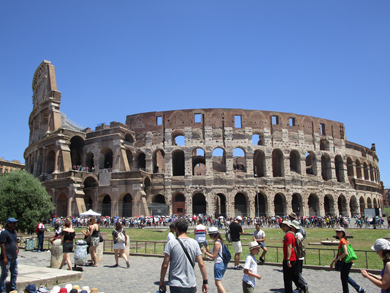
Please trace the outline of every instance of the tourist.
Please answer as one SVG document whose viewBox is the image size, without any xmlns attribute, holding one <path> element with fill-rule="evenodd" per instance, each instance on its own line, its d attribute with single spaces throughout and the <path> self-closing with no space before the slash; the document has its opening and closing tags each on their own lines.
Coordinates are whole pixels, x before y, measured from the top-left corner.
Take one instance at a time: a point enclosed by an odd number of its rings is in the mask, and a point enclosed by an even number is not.
<svg viewBox="0 0 390 293">
<path fill-rule="evenodd" d="M 76 235 L 74 230 L 69 220 L 67 218 L 64 223 L 65 228 L 62 230 L 61 237 L 62 242 L 63 246 L 63 259 L 59 269 L 60 269 L 64 266 L 65 262 L 68 264 L 68 269 L 72 271 L 72 266 L 70 258 L 70 254 L 73 250 L 73 242 Z"/>
<path fill-rule="evenodd" d="M 237 216 L 235 220 L 229 225 L 231 234 L 232 245 L 235 251 L 234 262 L 234 269 L 238 269 L 238 270 L 243 268 L 239 263 L 240 259 L 240 255 L 242 251 L 242 248 L 240 239 L 240 235 L 244 235 L 244 230 L 240 224 L 242 220 L 242 216 Z"/>
<path fill-rule="evenodd" d="M 261 276 L 257 273 L 257 268 L 256 255 L 258 255 L 260 250 L 260 246 L 257 241 L 253 241 L 249 243 L 249 248 L 250 252 L 248 256 L 246 258 L 244 266 L 244 273 L 242 281 L 243 291 L 245 293 L 253 293 L 256 281 L 256 279 L 260 280 Z"/>
<path fill-rule="evenodd" d="M 59 224 L 60 223 L 56 223 L 54 224 L 54 228 L 55 236 L 49 240 L 52 245 L 54 241 L 60 238 L 61 238 L 62 230 L 62 229 Z"/>
<path fill-rule="evenodd" d="M 188 227 L 188 222 L 182 218 L 175 221 L 175 227 L 177 238 L 177 240 L 173 240 L 168 242 L 164 250 L 164 259 L 161 267 L 160 278 L 160 291 L 166 291 L 166 286 L 164 281 L 168 266 L 170 266 L 169 275 L 169 284 L 171 293 L 176 293 L 180 292 L 193 293 L 196 291 L 195 261 L 197 261 L 203 279 L 203 283 L 201 292 L 208 292 L 208 285 L 207 274 L 201 251 L 197 242 L 193 239 L 188 237 L 186 234 Z"/>
<path fill-rule="evenodd" d="M 50 231 L 45 227 L 46 221 L 47 220 L 43 220 L 43 222 L 40 222 L 38 225 L 36 230 L 38 238 L 38 243 L 37 252 L 39 252 L 43 251 L 44 237 L 45 230 L 46 231 Z"/>
<path fill-rule="evenodd" d="M 175 225 L 172 221 L 172 224 L 171 222 L 169 226 L 170 232 L 168 234 L 167 238 L 167 242 L 169 242 L 171 240 L 175 239 L 175 234 L 174 236 L 175 230 Z"/>
<path fill-rule="evenodd" d="M 367 272 L 366 270 L 361 270 L 361 275 L 369 280 L 375 285 L 381 288 L 381 293 L 385 293 L 390 292 L 390 242 L 385 239 L 377 239 L 371 249 L 376 251 L 378 255 L 382 258 L 383 264 L 383 268 L 379 276 L 377 276 Z"/>
<path fill-rule="evenodd" d="M 336 231 L 336 238 L 340 240 L 338 248 L 338 254 L 330 264 L 330 268 L 333 268 L 334 263 L 336 270 L 340 271 L 340 278 L 342 283 L 343 293 L 349 293 L 348 282 L 357 292 L 362 293 L 367 291 L 357 284 L 354 280 L 349 277 L 349 273 L 353 262 L 345 263 L 345 258 L 348 254 L 348 250 L 347 247 L 348 243 L 345 237 L 345 230 L 343 227 L 339 227 Z"/>
<path fill-rule="evenodd" d="M 19 251 L 17 240 L 17 234 L 15 230 L 16 226 L 17 220 L 13 218 L 8 218 L 6 222 L 6 229 L 1 232 L 0 237 L 1 252 L 0 261 L 1 268 L 0 289 L 0 293 L 6 292 L 6 281 L 8 274 L 8 269 L 11 275 L 10 282 L 10 290 L 17 290 L 16 279 L 17 279 L 18 271 L 17 259 Z"/>
<path fill-rule="evenodd" d="M 206 237 L 207 233 L 207 228 L 202 224 L 202 220 L 200 217 L 198 220 L 198 225 L 195 227 L 194 232 L 195 237 L 196 235 L 196 240 L 198 243 L 200 248 L 202 248 L 202 246 L 205 246 L 207 250 L 208 251 L 209 251 Z"/>
<path fill-rule="evenodd" d="M 211 252 L 207 252 L 205 248 L 202 248 L 202 252 L 207 256 L 214 261 L 214 274 L 215 284 L 217 288 L 217 293 L 224 293 L 226 292 L 221 282 L 222 278 L 224 275 L 227 268 L 227 264 L 225 265 L 223 261 L 223 242 L 221 234 L 219 232 L 217 227 L 210 227 L 209 234 L 210 238 L 214 241 L 214 245 Z"/>
<path fill-rule="evenodd" d="M 92 265 L 93 267 L 97 267 L 97 262 L 96 249 L 99 244 L 100 239 L 99 236 L 99 227 L 96 223 L 96 222 L 95 218 L 91 218 L 88 223 L 89 225 L 87 229 L 88 230 L 82 230 L 82 233 L 88 238 L 90 235 L 89 252 L 91 255 L 91 259 Z"/>
<path fill-rule="evenodd" d="M 125 229 L 123 229 L 122 224 L 118 220 L 115 224 L 115 228 L 112 233 L 114 244 L 114 248 L 115 262 L 116 262 L 115 267 L 118 267 L 119 255 L 125 260 L 127 268 L 129 268 L 130 264 L 125 253 L 125 248 L 127 244 L 127 237 Z"/>
<path fill-rule="evenodd" d="M 260 229 L 260 223 L 257 223 L 255 227 L 256 227 L 256 229 L 253 234 L 253 241 L 256 241 L 260 246 L 263 250 L 263 252 L 259 259 L 259 260 L 258 264 L 262 264 L 265 262 L 264 258 L 265 254 L 266 256 L 267 250 L 265 243 L 264 244 L 265 238 L 265 233 L 264 231 Z"/>
</svg>

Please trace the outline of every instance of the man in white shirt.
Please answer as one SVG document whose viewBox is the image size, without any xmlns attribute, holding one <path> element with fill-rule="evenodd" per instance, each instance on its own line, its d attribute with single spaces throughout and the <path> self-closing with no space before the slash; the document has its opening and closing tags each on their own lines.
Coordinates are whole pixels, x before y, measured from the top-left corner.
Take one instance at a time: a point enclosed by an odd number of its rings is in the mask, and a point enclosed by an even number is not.
<svg viewBox="0 0 390 293">
<path fill-rule="evenodd" d="M 253 234 L 253 241 L 256 241 L 260 246 L 263 250 L 263 252 L 259 259 L 258 265 L 259 264 L 263 264 L 265 260 L 264 259 L 265 254 L 267 253 L 267 249 L 265 243 L 264 244 L 265 238 L 265 233 L 264 231 L 260 229 L 260 223 L 256 224 L 256 229 Z"/>
<path fill-rule="evenodd" d="M 170 232 L 168 234 L 167 238 L 167 242 L 168 242 L 173 239 L 175 239 L 175 234 L 174 236 L 175 230 L 175 224 L 172 222 L 169 227 L 170 228 Z"/>
</svg>

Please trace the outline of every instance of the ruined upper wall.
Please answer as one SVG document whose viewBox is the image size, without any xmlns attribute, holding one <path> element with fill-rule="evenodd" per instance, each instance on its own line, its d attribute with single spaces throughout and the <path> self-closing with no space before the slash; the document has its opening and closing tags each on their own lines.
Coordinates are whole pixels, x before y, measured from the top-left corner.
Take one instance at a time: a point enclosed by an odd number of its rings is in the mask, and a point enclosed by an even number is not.
<svg viewBox="0 0 390 293">
<path fill-rule="evenodd" d="M 132 130 L 137 133 L 147 131 L 164 131 L 164 129 L 171 129 L 176 130 L 188 127 L 201 129 L 208 126 L 218 130 L 227 127 L 242 129 L 248 127 L 252 128 L 254 133 L 258 130 L 262 132 L 264 128 L 275 130 L 287 129 L 291 132 L 297 132 L 301 130 L 306 134 L 310 135 L 314 134 L 330 136 L 337 139 L 345 139 L 344 123 L 342 123 L 320 118 L 289 113 L 256 110 L 230 109 L 214 108 L 216 109 L 193 109 L 144 113 L 126 116 L 126 125 Z M 241 116 L 241 128 L 235 127 L 235 118 Z M 195 122 L 195 115 L 197 120 L 201 122 Z M 321 131 L 321 124 L 324 126 Z"/>
</svg>

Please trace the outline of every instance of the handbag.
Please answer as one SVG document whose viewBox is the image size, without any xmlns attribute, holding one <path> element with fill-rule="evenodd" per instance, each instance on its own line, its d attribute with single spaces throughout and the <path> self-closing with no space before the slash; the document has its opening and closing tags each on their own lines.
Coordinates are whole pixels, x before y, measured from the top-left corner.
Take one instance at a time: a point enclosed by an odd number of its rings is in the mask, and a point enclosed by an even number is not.
<svg viewBox="0 0 390 293">
<path fill-rule="evenodd" d="M 335 270 L 337 271 L 341 271 L 341 269 L 342 261 L 340 260 L 338 260 L 335 265 Z"/>
<path fill-rule="evenodd" d="M 185 253 L 188 259 L 191 264 L 191 265 L 194 269 L 195 265 L 192 261 L 186 249 L 183 244 L 179 238 L 176 238 L 178 242 L 179 242 Z"/>
<path fill-rule="evenodd" d="M 104 240 L 99 231 L 99 242 L 104 242 Z"/>
<path fill-rule="evenodd" d="M 358 258 L 351 245 L 352 244 L 348 244 L 347 246 L 348 254 L 345 258 L 344 261 L 345 263 L 349 263 Z"/>
<path fill-rule="evenodd" d="M 85 236 L 84 239 L 89 247 L 91 243 L 91 235 L 87 236 Z"/>
</svg>

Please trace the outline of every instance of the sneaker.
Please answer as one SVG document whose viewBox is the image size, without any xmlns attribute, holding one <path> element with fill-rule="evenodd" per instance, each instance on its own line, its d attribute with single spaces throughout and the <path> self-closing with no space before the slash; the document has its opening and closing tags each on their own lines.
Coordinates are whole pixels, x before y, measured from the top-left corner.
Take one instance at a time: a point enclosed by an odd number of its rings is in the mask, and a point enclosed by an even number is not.
<svg viewBox="0 0 390 293">
<path fill-rule="evenodd" d="M 265 261 L 261 256 L 260 258 L 260 262 L 264 263 Z"/>
<path fill-rule="evenodd" d="M 366 289 L 365 289 L 361 287 L 359 287 L 359 291 L 357 292 L 362 293 L 366 293 Z"/>
<path fill-rule="evenodd" d="M 41 250 L 37 250 L 38 253 L 41 253 Z"/>
<path fill-rule="evenodd" d="M 308 285 L 306 285 L 308 284 L 304 285 L 303 292 L 305 293 L 309 293 Z"/>
<path fill-rule="evenodd" d="M 239 265 L 238 264 L 237 269 L 243 269 L 243 266 Z"/>
<path fill-rule="evenodd" d="M 130 265 L 129 261 L 126 261 L 127 268 L 131 267 L 130 266 Z"/>
<path fill-rule="evenodd" d="M 112 267 L 118 267 L 120 265 L 116 264 Z"/>
</svg>

